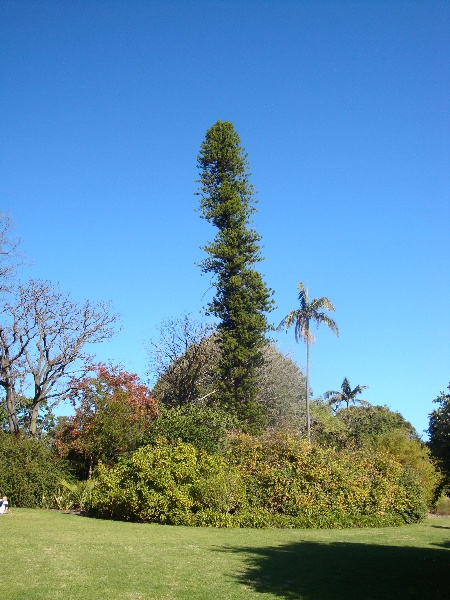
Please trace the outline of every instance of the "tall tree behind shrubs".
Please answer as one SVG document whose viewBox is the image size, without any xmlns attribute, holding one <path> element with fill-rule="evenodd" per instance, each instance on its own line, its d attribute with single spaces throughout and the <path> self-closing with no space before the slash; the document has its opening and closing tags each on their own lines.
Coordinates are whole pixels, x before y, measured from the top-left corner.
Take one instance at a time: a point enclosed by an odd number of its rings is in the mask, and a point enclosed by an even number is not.
<svg viewBox="0 0 450 600">
<path fill-rule="evenodd" d="M 429 446 L 433 455 L 437 460 L 444 476 L 442 487 L 449 496 L 450 492 L 450 393 L 446 393 L 442 390 L 439 396 L 434 401 L 439 406 L 429 414 L 429 426 L 428 430 L 429 436 Z M 448 389 L 450 392 L 450 383 Z"/>
<path fill-rule="evenodd" d="M 214 240 L 203 247 L 208 256 L 200 265 L 203 272 L 213 274 L 216 293 L 206 312 L 218 319 L 220 355 L 218 369 L 218 397 L 223 405 L 238 417 L 248 431 L 258 431 L 263 425 L 263 412 L 257 400 L 256 371 L 262 360 L 262 351 L 268 326 L 266 313 L 273 309 L 272 293 L 265 284 L 260 273 L 255 270 L 255 264 L 262 260 L 259 242 L 261 237 L 251 226 L 251 216 L 255 211 L 254 187 L 250 183 L 246 155 L 240 144 L 240 137 L 230 122 L 217 121 L 207 132 L 198 157 L 200 209 L 203 217 L 218 230 Z"/>
</svg>

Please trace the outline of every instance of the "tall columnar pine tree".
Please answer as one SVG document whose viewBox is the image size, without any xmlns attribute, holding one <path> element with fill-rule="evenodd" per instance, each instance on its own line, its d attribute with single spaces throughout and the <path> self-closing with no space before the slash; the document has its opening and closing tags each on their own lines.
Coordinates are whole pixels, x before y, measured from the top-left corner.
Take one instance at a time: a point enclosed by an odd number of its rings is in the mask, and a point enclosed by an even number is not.
<svg viewBox="0 0 450 600">
<path fill-rule="evenodd" d="M 199 264 L 203 272 L 213 274 L 216 293 L 206 312 L 218 319 L 220 353 L 216 397 L 231 412 L 235 414 L 249 431 L 256 432 L 263 426 L 263 411 L 257 400 L 257 388 L 256 371 L 262 360 L 262 350 L 266 342 L 265 334 L 269 328 L 266 314 L 273 309 L 272 291 L 266 286 L 260 273 L 255 270 L 255 265 L 262 260 L 259 244 L 261 237 L 251 226 L 251 217 L 255 210 L 254 187 L 250 183 L 247 156 L 240 144 L 240 137 L 230 122 L 217 121 L 207 132 L 198 157 L 198 166 L 201 173 L 199 183 L 200 208 L 203 218 L 217 228 L 215 239 L 202 248 L 209 256 Z"/>
</svg>

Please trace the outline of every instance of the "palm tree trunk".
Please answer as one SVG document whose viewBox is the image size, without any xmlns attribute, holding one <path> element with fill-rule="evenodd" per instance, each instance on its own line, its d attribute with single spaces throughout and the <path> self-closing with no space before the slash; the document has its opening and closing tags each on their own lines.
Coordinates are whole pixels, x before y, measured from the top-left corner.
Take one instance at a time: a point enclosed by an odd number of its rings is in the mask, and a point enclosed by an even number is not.
<svg viewBox="0 0 450 600">
<path fill-rule="evenodd" d="M 310 443 L 311 439 L 310 414 L 310 401 L 309 397 L 310 393 L 309 385 L 310 375 L 310 350 L 309 327 L 309 321 L 307 327 L 306 350 L 307 348 L 307 362 L 306 385 L 306 402 L 307 424 L 307 432 L 308 440 Z"/>
</svg>

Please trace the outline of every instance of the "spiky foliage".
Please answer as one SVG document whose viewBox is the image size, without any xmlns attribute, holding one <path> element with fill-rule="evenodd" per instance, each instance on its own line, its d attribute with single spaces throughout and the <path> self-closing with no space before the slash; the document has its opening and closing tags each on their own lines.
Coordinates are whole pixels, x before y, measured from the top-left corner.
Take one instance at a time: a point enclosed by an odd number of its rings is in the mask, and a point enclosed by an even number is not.
<svg viewBox="0 0 450 600">
<path fill-rule="evenodd" d="M 334 390 L 330 390 L 324 393 L 324 397 L 336 411 L 343 402 L 348 410 L 350 403 L 354 404 L 358 403 L 362 405 L 367 404 L 366 401 L 357 397 L 363 390 L 368 388 L 368 386 L 358 385 L 352 390 L 348 378 L 345 377 L 341 385 L 341 391 Z"/>
<path fill-rule="evenodd" d="M 314 299 L 309 302 L 308 297 L 308 290 L 304 286 L 301 281 L 297 286 L 299 290 L 298 297 L 300 307 L 293 310 L 281 321 L 279 328 L 289 329 L 293 324 L 295 328 L 294 331 L 296 341 L 302 340 L 310 343 L 314 343 L 315 339 L 310 330 L 310 323 L 315 322 L 318 328 L 320 323 L 324 323 L 337 335 L 339 335 L 338 328 L 334 320 L 324 313 L 319 311 L 322 309 L 335 312 L 335 308 L 329 299 L 325 297 Z"/>
<path fill-rule="evenodd" d="M 222 404 L 237 416 L 249 431 L 257 431 L 263 426 L 263 412 L 257 400 L 256 371 L 262 360 L 262 350 L 266 342 L 265 335 L 269 328 L 266 315 L 273 308 L 272 293 L 266 286 L 260 273 L 255 270 L 255 265 L 262 260 L 259 242 L 261 237 L 251 226 L 251 216 L 255 210 L 254 189 L 249 180 L 248 163 L 238 135 L 231 122 L 218 121 L 207 132 L 198 157 L 198 166 L 200 170 L 199 191 L 201 216 L 218 229 L 214 240 L 202 248 L 209 256 L 200 263 L 202 271 L 213 275 L 216 294 L 207 307 L 207 313 L 218 319 L 218 341 L 220 352 L 218 371 L 218 396 Z"/>
<path fill-rule="evenodd" d="M 315 340 L 310 330 L 310 326 L 311 322 L 315 323 L 317 327 L 322 323 L 329 327 L 339 337 L 339 331 L 337 325 L 334 320 L 325 313 L 320 311 L 323 309 L 334 312 L 335 308 L 329 299 L 325 297 L 316 298 L 309 301 L 308 294 L 308 290 L 301 281 L 297 286 L 299 291 L 298 298 L 300 307 L 288 313 L 280 323 L 277 329 L 284 329 L 287 331 L 290 327 L 294 326 L 295 337 L 296 341 L 302 340 L 306 343 L 307 353 L 306 396 L 307 424 L 308 440 L 311 440 L 310 413 L 310 387 L 309 383 L 310 379 L 309 375 L 310 369 L 310 346 Z"/>
</svg>

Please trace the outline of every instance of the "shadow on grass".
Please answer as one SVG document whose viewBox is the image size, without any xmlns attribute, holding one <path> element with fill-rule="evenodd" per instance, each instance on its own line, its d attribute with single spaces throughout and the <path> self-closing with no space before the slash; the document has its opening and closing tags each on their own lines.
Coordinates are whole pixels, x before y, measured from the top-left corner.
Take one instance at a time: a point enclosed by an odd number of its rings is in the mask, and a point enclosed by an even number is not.
<svg viewBox="0 0 450 600">
<path fill-rule="evenodd" d="M 380 600 L 410 600 L 415 599 L 428 600 L 447 597 L 450 589 L 450 552 L 446 549 L 447 543 L 431 548 L 424 548 L 371 545 L 355 543 L 330 543 L 299 542 L 271 548 L 221 548 L 220 551 L 245 554 L 244 571 L 237 576 L 238 581 L 257 593 L 269 593 L 280 598 L 312 600 Z"/>
</svg>

